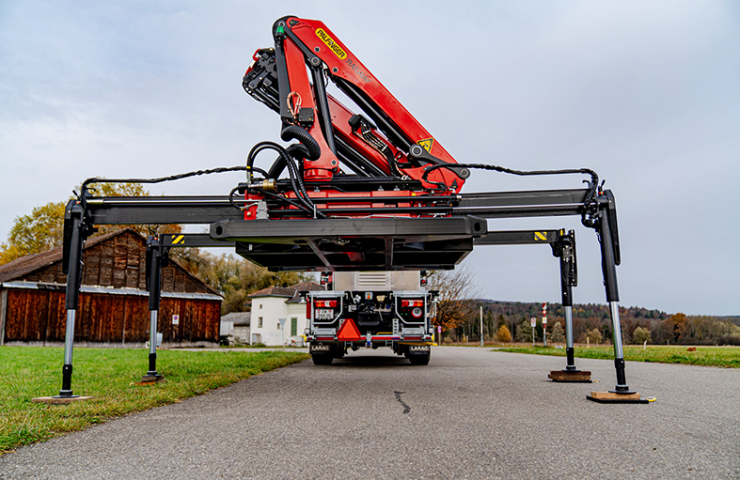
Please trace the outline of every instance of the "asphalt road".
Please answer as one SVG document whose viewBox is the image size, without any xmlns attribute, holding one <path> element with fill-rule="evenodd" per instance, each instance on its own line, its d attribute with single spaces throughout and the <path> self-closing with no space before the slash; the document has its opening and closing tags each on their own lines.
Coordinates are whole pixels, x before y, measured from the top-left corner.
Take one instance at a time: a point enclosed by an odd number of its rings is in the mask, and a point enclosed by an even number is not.
<svg viewBox="0 0 740 480">
<path fill-rule="evenodd" d="M 547 381 L 547 372 L 564 367 L 564 358 L 510 354 L 475 348 L 444 347 L 435 349 L 429 366 L 414 366 L 385 350 L 356 352 L 330 366 L 316 367 L 309 361 L 252 378 L 203 396 L 120 419 L 0 457 L 0 478 L 97 479 L 291 479 L 443 478 L 478 479 L 672 479 L 677 478 L 740 479 L 740 370 L 703 367 L 632 363 L 627 364 L 627 382 L 644 396 L 657 396 L 657 402 L 641 405 L 602 405 L 585 400 L 589 391 L 614 388 L 613 362 L 577 359 L 579 368 L 592 370 L 596 384 L 560 384 Z"/>
</svg>

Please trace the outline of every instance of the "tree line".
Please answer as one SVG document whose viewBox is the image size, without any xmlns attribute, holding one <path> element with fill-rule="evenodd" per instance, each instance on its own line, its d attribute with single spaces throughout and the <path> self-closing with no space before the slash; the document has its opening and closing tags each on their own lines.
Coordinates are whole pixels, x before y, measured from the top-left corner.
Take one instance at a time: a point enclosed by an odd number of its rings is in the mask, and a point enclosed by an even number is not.
<svg viewBox="0 0 740 480">
<path fill-rule="evenodd" d="M 665 312 L 637 307 L 619 307 L 623 344 L 647 344 L 680 345 L 740 345 L 740 317 L 689 316 L 682 313 L 669 314 Z M 513 302 L 486 300 L 468 300 L 467 315 L 463 321 L 449 330 L 447 335 L 453 341 L 480 341 L 481 332 L 479 311 L 483 307 L 483 336 L 486 341 L 505 341 L 507 331 L 512 341 L 532 342 L 531 317 L 535 317 L 537 324 L 534 330 L 535 341 L 542 341 L 544 331 L 541 319 L 541 303 Z M 612 325 L 608 306 L 596 304 L 575 304 L 572 309 L 574 338 L 577 343 L 612 343 Z M 547 339 L 555 343 L 559 342 L 565 326 L 563 305 L 556 303 L 548 303 Z M 503 337 L 499 334 L 503 327 L 505 331 Z"/>
</svg>

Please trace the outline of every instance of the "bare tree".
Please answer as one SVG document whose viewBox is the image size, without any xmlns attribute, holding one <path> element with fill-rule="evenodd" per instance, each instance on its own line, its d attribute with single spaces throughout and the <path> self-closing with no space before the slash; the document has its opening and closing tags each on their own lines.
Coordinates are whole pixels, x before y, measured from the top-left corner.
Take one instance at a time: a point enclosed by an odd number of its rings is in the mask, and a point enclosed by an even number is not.
<svg viewBox="0 0 740 480">
<path fill-rule="evenodd" d="M 474 277 L 469 268 L 464 266 L 451 270 L 434 271 L 429 277 L 429 290 L 438 290 L 439 294 L 436 310 L 436 314 L 432 321 L 434 325 L 440 326 L 445 330 L 456 328 L 465 324 L 466 320 L 475 315 L 472 299 L 479 295 L 479 290 L 474 281 Z"/>
</svg>

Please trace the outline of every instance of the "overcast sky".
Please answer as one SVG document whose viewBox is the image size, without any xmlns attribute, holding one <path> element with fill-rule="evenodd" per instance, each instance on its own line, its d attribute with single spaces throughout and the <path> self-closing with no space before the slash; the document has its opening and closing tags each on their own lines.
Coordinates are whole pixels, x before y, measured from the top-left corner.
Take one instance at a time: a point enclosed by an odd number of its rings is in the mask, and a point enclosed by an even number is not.
<svg viewBox="0 0 740 480">
<path fill-rule="evenodd" d="M 623 261 L 618 270 L 621 304 L 691 314 L 740 314 L 740 224 L 740 168 L 740 3 L 731 1 L 551 1 L 509 2 L 392 1 L 354 2 L 328 1 L 95 2 L 0 0 L 0 237 L 5 238 L 14 218 L 48 202 L 63 200 L 87 177 L 151 177 L 220 166 L 242 165 L 251 146 L 260 140 L 278 140 L 279 117 L 243 92 L 240 81 L 256 48 L 272 46 L 271 27 L 276 18 L 289 14 L 323 21 L 460 163 L 489 163 L 519 169 L 592 168 L 616 195 Z M 560 302 L 558 263 L 546 246 L 480 247 L 464 262 L 474 271 L 483 297 L 500 300 Z M 559 228 L 576 229 L 580 282 L 573 295 L 577 303 L 605 303 L 596 236 L 575 218 L 562 217 L 489 222 L 490 230 Z M 490 172 L 475 172 L 462 192 L 580 188 L 580 178 L 524 180 Z M 157 194 L 225 194 L 244 177 L 230 173 L 150 189 Z"/>
</svg>

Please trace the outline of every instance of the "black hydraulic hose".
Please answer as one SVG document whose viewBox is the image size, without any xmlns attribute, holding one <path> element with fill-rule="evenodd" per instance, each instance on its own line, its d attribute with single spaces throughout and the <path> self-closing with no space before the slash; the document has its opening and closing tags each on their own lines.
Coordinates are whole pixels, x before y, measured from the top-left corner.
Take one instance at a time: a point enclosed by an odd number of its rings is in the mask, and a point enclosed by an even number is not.
<svg viewBox="0 0 740 480">
<path fill-rule="evenodd" d="M 302 178 L 296 167 L 290 154 L 281 146 L 273 142 L 265 141 L 255 145 L 249 153 L 247 160 L 247 172 L 251 171 L 255 159 L 257 154 L 266 149 L 277 151 L 279 155 L 283 157 L 285 164 L 288 168 L 292 189 L 298 199 L 313 213 L 322 218 L 326 218 L 326 216 L 317 210 L 317 208 L 310 199 L 305 189 Z M 248 172 L 249 182 L 251 184 L 251 176 Z"/>
<path fill-rule="evenodd" d="M 321 150 L 315 139 L 304 129 L 296 125 L 289 125 L 282 129 L 281 134 L 281 139 L 285 141 L 296 140 L 300 141 L 308 150 L 309 154 L 307 158 L 310 160 L 317 160 L 321 155 Z"/>
<path fill-rule="evenodd" d="M 586 174 L 591 176 L 590 187 L 590 197 L 595 195 L 598 185 L 599 178 L 597 174 L 592 170 L 584 168 L 580 169 L 541 170 L 533 171 L 521 171 L 495 165 L 481 164 L 437 164 L 427 168 L 422 176 L 422 180 L 427 181 L 427 177 L 432 171 L 443 168 L 463 168 L 491 170 L 521 176 L 550 175 L 569 174 Z M 438 182 L 428 182 L 438 186 L 438 187 L 446 189 L 448 185 Z"/>
<path fill-rule="evenodd" d="M 248 169 L 243 166 L 236 166 L 234 167 L 221 167 L 212 169 L 189 172 L 165 177 L 151 178 L 110 179 L 104 178 L 99 178 L 95 177 L 86 179 L 83 183 L 81 188 L 83 191 L 87 190 L 87 185 L 98 183 L 159 183 L 167 181 L 172 181 L 197 176 L 217 173 L 221 173 L 235 171 L 243 171 Z"/>
<path fill-rule="evenodd" d="M 583 225 L 592 228 L 597 228 L 596 221 L 593 216 L 596 209 L 598 208 L 596 198 L 599 191 L 599 177 L 593 170 L 585 168 L 577 169 L 544 170 L 530 171 L 521 171 L 495 165 L 481 164 L 438 164 L 427 168 L 422 176 L 422 180 L 426 181 L 435 185 L 442 190 L 448 189 L 448 186 L 440 182 L 432 182 L 427 180 L 428 174 L 437 169 L 444 168 L 463 168 L 491 170 L 521 176 L 549 175 L 572 174 L 585 174 L 590 175 L 591 181 L 583 181 L 589 184 L 589 192 L 584 202 L 585 208 L 581 216 Z"/>
<path fill-rule="evenodd" d="M 277 180 L 287 166 L 285 158 L 283 155 L 279 155 L 271 167 L 266 178 L 273 178 Z M 308 151 L 304 145 L 300 144 L 294 144 L 289 146 L 286 150 L 292 158 L 304 158 L 308 156 Z"/>
</svg>

